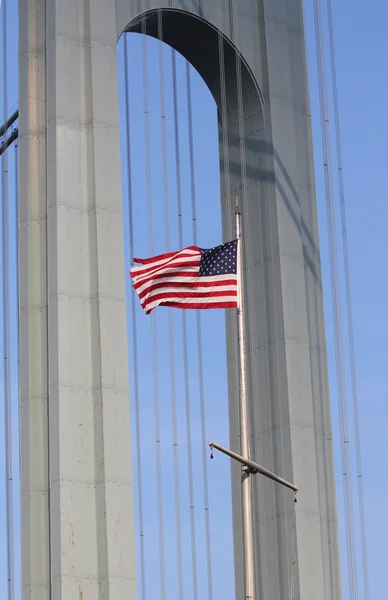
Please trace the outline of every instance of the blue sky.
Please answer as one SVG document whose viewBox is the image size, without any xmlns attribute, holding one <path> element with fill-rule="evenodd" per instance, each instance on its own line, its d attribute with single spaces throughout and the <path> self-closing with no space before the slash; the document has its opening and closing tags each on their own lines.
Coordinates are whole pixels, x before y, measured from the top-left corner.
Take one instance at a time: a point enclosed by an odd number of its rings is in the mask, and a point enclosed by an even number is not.
<svg viewBox="0 0 388 600">
<path fill-rule="evenodd" d="M 388 536 L 388 522 L 385 515 L 388 487 L 379 477 L 387 471 L 383 445 L 388 418 L 387 397 L 387 355 L 388 321 L 385 314 L 388 301 L 387 268 L 383 253 L 387 250 L 385 230 L 388 214 L 386 199 L 388 172 L 386 167 L 388 130 L 388 82 L 383 76 L 386 70 L 388 8 L 383 0 L 370 0 L 366 17 L 365 2 L 355 0 L 350 8 L 343 3 L 333 2 L 345 185 L 360 414 L 371 595 L 372 600 L 384 600 L 385 541 Z M 199 242 L 202 247 L 212 246 L 221 240 L 216 112 L 213 101 L 201 80 L 193 73 L 193 99 Z M 343 506 L 329 269 L 313 21 L 310 3 L 306 3 L 306 29 L 314 140 L 318 208 L 319 212 L 334 436 L 344 589 L 347 598 Z M 148 585 L 149 598 L 157 598 L 158 570 L 156 513 L 154 406 L 153 372 L 148 359 L 151 349 L 150 319 L 143 316 L 137 306 L 139 330 L 139 387 L 140 391 L 143 470 L 148 473 L 144 495 L 146 555 L 147 570 L 156 569 Z M 233 599 L 233 586 L 229 468 L 227 458 L 216 456 L 216 466 L 209 462 L 211 523 L 213 544 L 214 598 Z M 176 588 L 172 466 L 169 356 L 162 338 L 167 335 L 167 311 L 160 310 L 157 315 L 158 365 L 158 384 L 161 412 L 164 504 L 168 597 L 173 598 Z M 208 436 L 226 445 L 228 441 L 226 399 L 225 346 L 222 311 L 212 311 L 203 315 L 206 417 Z M 141 256 L 149 255 L 146 222 L 141 44 L 138 36 L 130 36 L 130 82 L 140 93 L 130 95 L 134 203 L 138 225 L 134 238 L 135 253 Z M 194 315 L 188 314 L 188 324 L 194 477 L 200 597 L 206 597 L 203 492 L 201 473 L 201 442 L 196 338 Z M 161 165 L 159 80 L 156 74 L 156 43 L 148 44 L 150 63 L 150 119 L 152 146 L 152 194 L 155 229 L 154 252 L 165 250 L 164 228 L 157 228 L 164 218 L 161 192 L 162 174 Z M 188 550 L 189 523 L 185 439 L 184 382 L 182 375 L 181 316 L 176 310 L 174 317 L 179 436 L 179 459 L 182 494 L 182 524 L 184 536 L 184 566 L 190 587 L 190 554 Z M 184 236 L 185 243 L 191 243 L 190 191 L 185 94 L 185 64 L 178 59 L 179 119 L 182 139 L 181 148 Z M 170 203 L 171 247 L 178 247 L 171 93 L 167 93 L 167 118 Z M 17 103 L 16 3 L 9 2 L 9 108 Z M 0 492 L 0 596 L 5 597 L 4 495 Z M 171 82 L 170 51 L 164 50 L 167 82 Z M 14 192 L 13 149 L 10 153 L 10 198 Z M 119 63 L 121 70 L 120 96 L 123 109 L 122 44 L 119 45 Z M 123 134 L 123 195 L 126 200 L 125 141 Z M 129 262 L 127 210 L 124 202 L 127 267 Z M 132 426 L 134 430 L 134 396 L 132 392 Z M 133 365 L 130 359 L 130 375 L 133 382 Z M 17 356 L 13 342 L 13 366 Z M 15 455 L 17 451 L 17 433 L 15 425 Z M 0 460 L 5 457 L 0 448 Z"/>
<path fill-rule="evenodd" d="M 388 177 L 386 168 L 388 121 L 385 108 L 388 98 L 388 83 L 380 76 L 384 71 L 388 43 L 383 26 L 388 14 L 386 4 L 379 0 L 374 0 L 368 7 L 368 14 L 374 17 L 366 20 L 366 4 L 358 0 L 349 8 L 333 2 L 343 155 L 355 338 L 355 344 L 359 398 L 370 578 L 371 598 L 380 600 L 386 597 L 382 581 L 384 569 L 384 551 L 388 530 L 385 507 L 388 489 L 381 476 L 386 470 L 383 442 L 388 419 L 387 396 L 387 343 L 388 323 L 385 311 L 388 299 L 385 226 L 388 214 L 385 192 Z M 331 391 L 337 474 L 338 505 L 343 557 L 344 551 L 343 503 L 338 441 L 339 437 L 333 362 L 334 350 L 327 252 L 327 241 L 318 114 L 314 48 L 310 10 L 307 14 L 310 77 L 315 147 L 316 175 L 324 272 L 327 338 L 330 361 Z M 343 579 L 346 580 L 343 560 Z"/>
</svg>

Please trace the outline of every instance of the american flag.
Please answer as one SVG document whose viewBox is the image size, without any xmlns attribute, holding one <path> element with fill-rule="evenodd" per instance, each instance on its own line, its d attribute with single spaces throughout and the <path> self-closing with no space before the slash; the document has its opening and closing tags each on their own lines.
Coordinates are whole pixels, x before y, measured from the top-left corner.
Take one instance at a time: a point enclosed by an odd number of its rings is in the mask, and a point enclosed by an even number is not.
<svg viewBox="0 0 388 600">
<path fill-rule="evenodd" d="M 237 251 L 237 239 L 210 249 L 202 249 L 196 246 L 190 246 L 178 252 L 172 252 L 145 259 L 134 259 L 140 266 L 131 267 L 130 274 L 133 281 L 133 286 L 139 296 L 142 308 L 148 314 L 159 305 L 177 308 L 186 309 L 237 308 L 238 304 Z"/>
</svg>

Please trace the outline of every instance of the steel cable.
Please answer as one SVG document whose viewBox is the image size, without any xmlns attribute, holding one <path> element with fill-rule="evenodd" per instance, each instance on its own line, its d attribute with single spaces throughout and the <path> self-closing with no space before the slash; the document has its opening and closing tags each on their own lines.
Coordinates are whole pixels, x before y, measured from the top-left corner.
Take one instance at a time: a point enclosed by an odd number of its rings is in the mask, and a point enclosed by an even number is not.
<svg viewBox="0 0 388 600">
<path fill-rule="evenodd" d="M 171 397 L 172 419 L 174 479 L 175 514 L 176 524 L 177 564 L 178 593 L 180 600 L 184 598 L 183 570 L 182 549 L 182 533 L 180 499 L 180 488 L 178 444 L 177 406 L 176 393 L 175 354 L 174 331 L 172 309 L 168 308 L 168 315 L 169 344 L 170 360 L 170 377 Z M 160 86 L 161 126 L 162 136 L 161 135 L 162 146 L 163 182 L 165 236 L 166 253 L 170 251 L 169 195 L 167 144 L 166 111 L 165 77 L 163 32 L 162 13 L 159 8 L 157 15 L 158 23 Z"/>
<path fill-rule="evenodd" d="M 201 432 L 202 468 L 203 480 L 203 488 L 205 519 L 206 541 L 206 553 L 208 596 L 209 600 L 212 600 L 213 596 L 212 564 L 209 504 L 208 476 L 207 457 L 205 451 L 207 448 L 205 398 L 203 362 L 202 323 L 200 311 L 196 310 L 196 326 L 198 369 L 200 410 Z M 189 148 L 190 177 L 192 219 L 192 232 L 194 245 L 198 245 L 196 194 L 195 179 L 194 144 L 192 102 L 191 85 L 191 68 L 190 63 L 186 61 L 186 81 L 188 124 Z"/>
<path fill-rule="evenodd" d="M 13 504 L 13 468 L 12 423 L 11 378 L 10 333 L 10 304 L 9 281 L 9 221 L 8 172 L 9 168 L 8 153 L 6 149 L 1 157 L 2 165 L 2 260 L 3 266 L 2 270 L 3 302 L 3 363 L 4 367 L 3 374 L 4 379 L 3 384 L 4 397 L 5 449 L 6 505 L 7 564 L 8 598 L 14 600 L 15 596 L 14 565 L 14 527 Z M 2 12 L 3 36 L 3 120 L 5 124 L 7 118 L 8 92 L 8 38 L 7 31 L 8 23 L 7 0 L 3 0 Z"/>
<path fill-rule="evenodd" d="M 154 312 L 151 316 L 152 348 L 153 382 L 155 429 L 156 461 L 157 491 L 158 507 L 159 552 L 160 570 L 160 583 L 161 599 L 165 600 L 166 596 L 165 566 L 164 537 L 163 497 L 162 490 L 161 455 L 160 424 L 159 389 L 158 372 L 157 333 L 157 324 Z M 143 67 L 143 84 L 144 108 L 146 163 L 146 187 L 148 234 L 148 243 L 150 256 L 154 255 L 153 213 L 152 190 L 151 156 L 150 149 L 150 128 L 148 74 L 147 40 L 146 33 L 146 19 L 144 15 L 142 16 L 141 27 L 143 36 L 142 43 Z"/>
<path fill-rule="evenodd" d="M 190 396 L 188 356 L 187 347 L 187 325 L 186 312 L 182 310 L 183 359 L 184 371 L 185 400 L 188 467 L 189 491 L 190 519 L 191 553 L 193 588 L 193 600 L 198 600 L 198 579 L 196 549 L 196 537 L 195 514 L 192 448 Z M 179 247 L 182 248 L 184 243 L 183 238 L 182 191 L 180 155 L 180 140 L 178 110 L 176 59 L 176 53 L 172 49 L 173 102 L 174 113 L 175 151 L 176 173 L 177 209 L 178 233 L 179 243 Z"/>
<path fill-rule="evenodd" d="M 221 32 L 219 30 L 218 35 L 219 69 L 220 73 L 220 99 L 221 105 L 219 111 L 221 123 L 222 135 L 222 139 L 224 179 L 224 188 L 227 218 L 225 223 L 227 240 L 231 240 L 235 233 L 233 226 L 231 215 L 232 215 L 231 192 L 230 169 L 230 164 L 228 138 L 228 124 L 227 101 L 225 71 L 225 63 L 224 40 Z M 234 342 L 237 343 L 237 337 Z"/>
<path fill-rule="evenodd" d="M 142 600 L 146 600 L 145 557 L 144 522 L 143 499 L 142 462 L 141 443 L 141 428 L 139 398 L 139 375 L 138 360 L 137 337 L 136 294 L 131 285 L 131 315 L 132 337 L 133 372 L 134 388 L 135 427 L 136 447 L 137 495 L 139 518 L 140 570 L 141 596 Z M 127 178 L 128 206 L 129 220 L 129 245 L 130 263 L 133 264 L 134 252 L 134 217 L 132 187 L 132 170 L 130 136 L 129 90 L 129 74 L 127 33 L 124 33 L 124 70 L 125 92 L 125 108 L 126 142 Z"/>
<path fill-rule="evenodd" d="M 343 253 L 346 306 L 349 346 L 350 360 L 350 370 L 352 394 L 354 428 L 355 436 L 356 458 L 358 489 L 359 512 L 361 539 L 364 594 L 365 600 L 369 600 L 369 583 L 367 551 L 364 497 L 362 468 L 361 451 L 357 381 L 355 355 L 353 319 L 350 279 L 350 274 L 347 231 L 345 196 L 342 157 L 341 131 L 340 126 L 338 93 L 336 59 L 332 7 L 332 0 L 327 0 L 329 45 L 334 115 L 334 125 L 336 140 L 337 168 L 338 174 Z"/>
<path fill-rule="evenodd" d="M 344 366 L 342 320 L 340 294 L 338 275 L 338 257 L 337 244 L 331 161 L 331 150 L 325 69 L 324 46 L 322 32 L 322 23 L 321 4 L 320 0 L 314 0 L 314 13 L 318 79 L 321 120 L 326 206 L 328 225 L 330 273 L 331 280 L 335 351 L 338 402 L 340 419 L 340 433 L 345 512 L 346 539 L 348 567 L 349 592 L 351 600 L 356 600 L 358 596 L 357 583 L 354 529 L 353 500 L 351 477 L 348 424 Z"/>
<path fill-rule="evenodd" d="M 336 555 L 338 548 L 336 519 L 332 504 L 332 478 L 328 476 L 332 468 L 331 450 L 332 434 L 329 399 L 325 389 L 326 370 L 325 329 L 322 308 L 319 304 L 319 295 L 313 290 L 313 311 L 307 301 L 307 316 L 312 335 L 316 340 L 316 348 L 310 348 L 310 352 L 317 355 L 312 359 L 317 361 L 318 402 L 316 407 L 321 425 L 321 441 L 320 448 L 322 455 L 323 481 L 319 487 L 319 493 L 324 503 L 321 525 L 323 532 L 326 524 L 327 549 L 329 568 L 330 598 L 337 597 L 338 591 L 341 587 L 340 581 L 339 564 L 336 560 Z M 317 242 L 318 236 L 316 210 L 312 202 L 308 202 L 306 213 L 312 236 L 306 235 L 303 243 L 310 248 L 311 255 L 309 269 L 311 275 L 315 280 L 315 284 L 320 291 L 322 287 L 322 272 L 319 246 Z M 309 120 L 311 125 L 311 113 L 310 102 L 308 102 L 306 116 Z M 313 181 L 309 181 L 307 185 L 313 189 Z M 306 282 L 307 289 L 311 284 L 307 277 Z M 312 172 L 312 180 L 315 174 Z"/>
</svg>

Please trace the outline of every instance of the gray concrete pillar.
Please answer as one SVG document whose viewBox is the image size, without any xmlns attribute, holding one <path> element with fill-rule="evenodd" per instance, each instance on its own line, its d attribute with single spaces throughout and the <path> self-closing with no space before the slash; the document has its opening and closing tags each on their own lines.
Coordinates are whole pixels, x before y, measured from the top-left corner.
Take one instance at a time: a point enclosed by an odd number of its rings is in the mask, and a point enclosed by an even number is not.
<svg viewBox="0 0 388 600">
<path fill-rule="evenodd" d="M 19 47 L 20 259 L 21 481 L 22 583 L 24 600 L 111 600 L 136 598 L 134 527 L 126 330 L 124 268 L 116 48 L 115 0 L 19 0 Z"/>
</svg>

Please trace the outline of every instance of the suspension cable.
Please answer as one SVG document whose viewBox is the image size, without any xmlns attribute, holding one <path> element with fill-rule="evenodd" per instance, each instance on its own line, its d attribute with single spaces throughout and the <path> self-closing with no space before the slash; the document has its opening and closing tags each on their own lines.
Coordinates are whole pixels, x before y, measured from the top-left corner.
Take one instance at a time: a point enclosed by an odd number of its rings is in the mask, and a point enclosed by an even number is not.
<svg viewBox="0 0 388 600">
<path fill-rule="evenodd" d="M 359 503 L 363 574 L 364 592 L 365 600 L 369 600 L 369 583 L 366 536 L 365 515 L 363 483 L 359 418 L 358 398 L 355 353 L 353 320 L 350 277 L 345 198 L 342 158 L 342 150 L 337 79 L 336 58 L 332 9 L 332 0 L 327 0 L 329 43 L 334 115 L 334 125 L 336 140 L 337 168 L 338 174 L 340 207 L 341 211 L 342 245 L 343 250 L 346 306 L 349 344 L 351 385 L 352 389 L 353 413 L 355 437 L 357 474 L 358 482 L 358 497 Z"/>
<path fill-rule="evenodd" d="M 193 600 L 198 600 L 198 577 L 197 568 L 196 545 L 195 509 L 194 500 L 193 464 L 192 453 L 191 418 L 190 397 L 188 355 L 187 348 L 187 325 L 186 312 L 182 310 L 182 315 L 183 355 L 185 395 L 187 448 L 188 466 L 190 517 L 191 550 L 192 568 L 193 590 Z M 180 158 L 180 141 L 178 111 L 177 84 L 176 61 L 176 52 L 172 49 L 173 102 L 174 111 L 175 147 L 176 177 L 177 203 L 177 215 L 178 227 L 179 247 L 183 249 L 182 196 L 181 171 Z"/>
<path fill-rule="evenodd" d="M 158 511 L 159 546 L 160 568 L 160 581 L 161 599 L 165 600 L 166 596 L 165 563 L 164 540 L 163 498 L 162 489 L 161 450 L 159 393 L 157 341 L 157 324 L 154 312 L 151 316 L 152 348 L 153 380 L 155 435 L 156 463 L 157 487 Z M 145 132 L 146 166 L 146 191 L 148 223 L 148 237 L 149 253 L 152 257 L 154 252 L 152 186 L 150 140 L 149 96 L 148 81 L 148 60 L 147 51 L 146 18 L 143 13 L 141 27 L 143 36 L 142 43 L 143 67 L 143 84 L 144 106 Z"/>
<path fill-rule="evenodd" d="M 18 245 L 19 241 L 19 193 L 18 170 L 18 141 L 14 145 L 14 158 L 15 184 L 15 220 L 14 224 L 15 244 L 15 260 L 16 282 L 15 290 L 16 302 L 16 339 L 17 361 L 16 397 L 17 405 L 17 422 L 20 423 L 20 405 L 19 400 L 20 378 L 20 362 L 19 353 L 20 343 L 19 334 L 20 330 L 19 317 L 19 272 L 20 274 L 19 265 L 19 249 Z"/>
<path fill-rule="evenodd" d="M 137 320 L 135 291 L 131 285 L 131 307 L 132 343 L 133 369 L 134 391 L 135 423 L 136 449 L 137 485 L 137 495 L 139 518 L 140 560 L 140 568 L 141 596 L 142 600 L 146 600 L 145 557 L 143 494 L 142 467 L 141 436 L 140 411 L 139 400 L 139 375 L 137 341 Z M 129 74 L 127 32 L 124 35 L 124 67 L 125 89 L 125 112 L 126 134 L 127 182 L 129 221 L 129 245 L 130 263 L 133 264 L 134 252 L 134 219 L 132 185 L 132 170 L 130 136 L 129 85 Z"/>
<path fill-rule="evenodd" d="M 9 285 L 9 217 L 8 194 L 8 152 L 4 151 L 2 155 L 2 245 L 3 277 L 3 332 L 4 376 L 3 388 L 4 392 L 5 447 L 6 477 L 7 556 L 8 596 L 9 600 L 14 600 L 15 596 L 14 565 L 14 528 L 13 505 L 13 480 L 12 423 L 12 405 L 10 391 L 11 369 L 10 344 L 10 308 Z M 7 0 L 3 0 L 3 104 L 4 124 L 7 119 L 8 92 L 7 69 L 8 48 L 7 21 Z"/>
<path fill-rule="evenodd" d="M 318 399 L 317 408 L 321 422 L 321 450 L 322 454 L 323 480 L 319 485 L 319 493 L 324 502 L 324 509 L 321 522 L 322 527 L 326 526 L 328 552 L 329 572 L 330 598 L 336 597 L 337 593 L 341 588 L 339 568 L 335 557 L 338 551 L 337 528 L 335 515 L 333 515 L 331 494 L 332 478 L 328 476 L 332 468 L 330 450 L 332 435 L 332 428 L 330 420 L 330 407 L 327 395 L 324 389 L 324 365 L 318 357 L 325 346 L 325 339 L 324 323 L 322 318 L 321 309 L 318 305 L 318 297 L 314 293 L 313 308 L 312 310 L 307 303 L 307 313 L 308 321 L 313 323 L 313 333 L 316 337 L 317 343 L 317 371 Z M 307 239 L 311 254 L 310 270 L 318 288 L 322 288 L 322 270 L 319 246 L 312 235 L 312 239 Z M 315 216 L 313 206 L 309 203 L 306 211 L 309 224 L 314 231 Z M 311 122 L 311 111 L 309 105 L 306 115 Z"/>
<path fill-rule="evenodd" d="M 201 435 L 203 487 L 205 518 L 206 540 L 206 554 L 208 593 L 209 600 L 212 600 L 213 596 L 212 565 L 210 523 L 208 480 L 208 473 L 207 460 L 205 449 L 207 444 L 206 427 L 205 400 L 203 363 L 202 324 L 200 311 L 196 310 L 196 325 L 198 364 L 199 393 L 200 405 Z M 191 86 L 191 68 L 190 63 L 186 60 L 186 81 L 187 101 L 188 123 L 189 149 L 190 175 L 192 218 L 192 232 L 194 245 L 198 244 L 196 197 L 195 178 L 194 146 L 192 101 Z"/>
<path fill-rule="evenodd" d="M 16 344 L 17 366 L 16 390 L 17 414 L 17 422 L 20 423 L 20 404 L 19 400 L 20 380 L 20 360 L 19 355 L 20 341 L 19 337 L 20 333 L 19 312 L 19 276 L 20 272 L 19 265 L 19 193 L 18 170 L 18 142 L 16 142 L 14 146 L 14 158 L 15 184 L 15 213 L 14 232 L 15 238 L 15 260 L 16 282 L 15 288 L 16 304 Z M 20 453 L 18 453 L 18 458 L 20 462 Z"/>
<path fill-rule="evenodd" d="M 295 577 L 296 555 L 296 512 L 295 507 L 296 499 L 296 495 L 295 493 L 294 500 L 293 520 L 292 527 L 292 542 L 291 565 L 290 589 L 290 600 L 294 600 L 295 586 Z"/>
<path fill-rule="evenodd" d="M 226 208 L 226 213 L 228 217 L 225 224 L 226 230 L 226 235 L 228 240 L 232 239 L 235 232 L 233 231 L 232 220 L 230 217 L 232 213 L 231 202 L 230 160 L 229 154 L 228 133 L 227 95 L 226 92 L 225 65 L 224 39 L 220 30 L 218 33 L 219 72 L 220 76 L 220 96 L 221 104 L 219 112 L 220 116 L 222 132 L 222 140 L 224 179 L 224 188 Z"/>
<path fill-rule="evenodd" d="M 170 362 L 170 377 L 171 397 L 172 419 L 174 478 L 175 511 L 176 527 L 177 563 L 178 595 L 179 599 L 183 600 L 184 596 L 183 571 L 182 548 L 182 534 L 180 500 L 180 484 L 178 450 L 178 435 L 177 414 L 175 360 L 174 333 L 172 309 L 168 308 L 168 315 L 169 342 Z M 158 40 L 160 79 L 160 94 L 161 114 L 162 144 L 163 182 L 164 208 L 165 232 L 165 236 L 166 252 L 170 251 L 169 197 L 168 172 L 167 147 L 166 112 L 166 106 L 164 56 L 163 29 L 162 13 L 159 8 L 157 13 L 158 25 Z"/>
<path fill-rule="evenodd" d="M 349 444 L 348 421 L 345 382 L 343 347 L 342 321 L 338 275 L 338 255 L 336 237 L 335 212 L 333 198 L 333 187 L 331 165 L 331 149 L 327 100 L 324 47 L 322 32 L 322 25 L 321 4 L 320 0 L 314 0 L 314 13 L 319 95 L 321 115 L 322 140 L 327 218 L 328 222 L 330 270 L 332 293 L 332 306 L 333 314 L 338 402 L 339 406 L 341 449 L 345 512 L 346 538 L 348 565 L 349 592 L 351 600 L 356 600 L 358 596 L 356 566 L 354 530 L 353 499 L 351 477 Z"/>
</svg>

